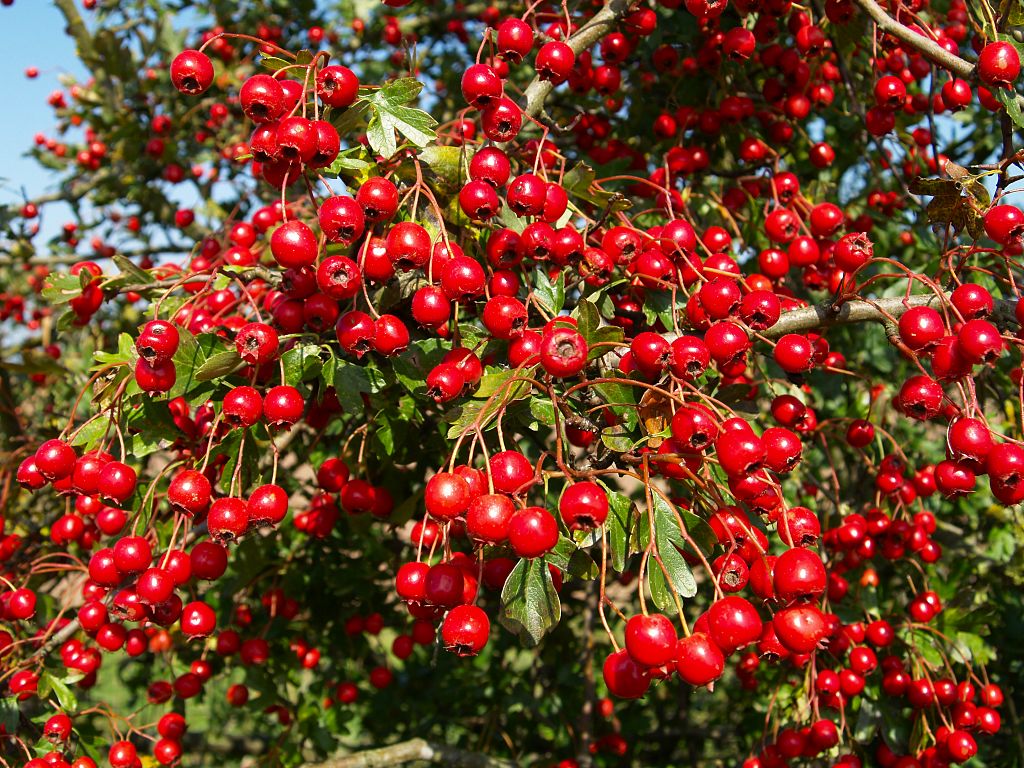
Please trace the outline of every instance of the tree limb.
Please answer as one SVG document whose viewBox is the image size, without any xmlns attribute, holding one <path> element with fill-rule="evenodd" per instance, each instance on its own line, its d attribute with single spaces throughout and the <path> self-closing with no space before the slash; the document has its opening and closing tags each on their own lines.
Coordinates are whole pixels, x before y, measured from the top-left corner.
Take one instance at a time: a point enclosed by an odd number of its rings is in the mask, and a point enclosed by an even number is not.
<svg viewBox="0 0 1024 768">
<path fill-rule="evenodd" d="M 854 0 L 855 4 L 871 17 L 880 30 L 893 36 L 917 50 L 928 60 L 964 79 L 968 79 L 973 75 L 975 67 L 969 62 L 949 52 L 932 40 L 916 32 L 890 16 L 873 0 Z"/>
<path fill-rule="evenodd" d="M 577 55 L 594 45 L 600 38 L 614 30 L 619 20 L 627 14 L 634 0 L 607 0 L 604 6 L 586 23 L 578 30 L 567 38 L 566 42 Z M 541 113 L 545 101 L 555 86 L 551 82 L 535 77 L 525 91 L 526 105 L 523 110 L 528 117 L 536 117 Z"/>
<path fill-rule="evenodd" d="M 470 752 L 418 738 L 385 747 L 365 751 L 315 764 L 308 764 L 303 768 L 381 768 L 388 766 L 400 765 L 415 761 L 422 761 L 441 764 L 455 768 L 511 768 L 515 763 L 480 753 Z"/>
<path fill-rule="evenodd" d="M 908 297 L 890 297 L 874 301 L 854 300 L 846 301 L 837 307 L 831 302 L 825 302 L 783 313 L 776 324 L 761 334 L 765 338 L 773 340 L 790 333 L 799 333 L 841 325 L 865 322 L 887 323 L 890 317 L 897 319 L 912 307 L 941 307 L 944 301 L 948 301 L 948 296 L 940 297 L 935 294 L 922 294 Z M 1012 317 L 1016 300 L 1000 300 L 996 302 L 995 319 L 1004 323 Z"/>
</svg>

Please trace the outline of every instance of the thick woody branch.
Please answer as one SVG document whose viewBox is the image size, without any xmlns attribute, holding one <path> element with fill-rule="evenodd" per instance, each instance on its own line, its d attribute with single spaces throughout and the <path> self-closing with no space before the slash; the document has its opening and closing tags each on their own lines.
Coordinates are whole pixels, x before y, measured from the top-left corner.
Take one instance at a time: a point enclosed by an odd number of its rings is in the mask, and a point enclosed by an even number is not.
<svg viewBox="0 0 1024 768">
<path fill-rule="evenodd" d="M 935 294 L 921 294 L 907 298 L 899 297 L 884 298 L 875 301 L 851 300 L 837 306 L 829 301 L 784 313 L 776 324 L 761 334 L 772 341 L 790 333 L 800 333 L 827 328 L 832 326 L 868 322 L 888 323 L 892 319 L 898 320 L 909 308 L 926 306 L 938 309 L 949 300 L 947 295 L 941 298 Z M 995 315 L 996 322 L 1005 323 L 1012 316 L 1016 300 L 1001 300 L 996 302 Z"/>
<path fill-rule="evenodd" d="M 974 65 L 942 48 L 938 43 L 914 31 L 890 16 L 873 0 L 854 0 L 855 4 L 870 16 L 880 30 L 891 35 L 915 49 L 930 61 L 964 79 L 970 78 L 974 71 Z"/>
<path fill-rule="evenodd" d="M 629 10 L 634 0 L 608 0 L 602 8 L 586 23 L 565 41 L 577 55 L 588 49 L 604 36 L 615 30 L 618 22 Z M 525 91 L 526 103 L 523 112 L 530 117 L 536 117 L 542 113 L 544 103 L 554 87 L 551 82 L 535 77 Z"/>
<path fill-rule="evenodd" d="M 480 753 L 470 752 L 417 738 L 386 747 L 365 751 L 315 764 L 308 764 L 303 768 L 380 768 L 404 764 L 416 761 L 435 763 L 456 768 L 512 768 L 514 763 Z"/>
</svg>

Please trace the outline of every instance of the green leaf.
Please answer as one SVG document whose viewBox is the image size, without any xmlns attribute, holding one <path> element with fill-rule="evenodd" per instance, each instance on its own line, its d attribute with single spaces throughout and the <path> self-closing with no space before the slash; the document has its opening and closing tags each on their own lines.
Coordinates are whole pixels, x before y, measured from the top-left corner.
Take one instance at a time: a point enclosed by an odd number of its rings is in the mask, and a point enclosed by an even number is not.
<svg viewBox="0 0 1024 768">
<path fill-rule="evenodd" d="M 276 72 L 291 65 L 287 60 L 277 57 L 265 55 L 261 57 L 260 63 L 262 67 L 272 72 Z"/>
<path fill-rule="evenodd" d="M 40 698 L 45 697 L 42 693 L 44 680 L 56 696 L 62 709 L 66 712 L 73 712 L 78 709 L 78 704 L 76 696 L 67 684 L 62 680 L 55 677 L 46 670 L 41 675 L 39 688 L 40 692 Z"/>
<path fill-rule="evenodd" d="M 596 305 L 586 299 L 581 299 L 574 310 L 572 311 L 571 316 L 577 320 L 577 329 L 589 345 L 592 343 L 592 339 L 600 324 L 600 316 Z"/>
<path fill-rule="evenodd" d="M 473 399 L 487 399 L 504 387 L 515 377 L 521 373 L 515 369 L 498 369 L 487 373 L 482 377 L 476 390 L 473 394 Z"/>
<path fill-rule="evenodd" d="M 665 329 L 672 329 L 674 325 L 674 309 L 671 292 L 653 290 L 646 294 L 643 305 L 643 310 L 648 323 L 652 324 L 660 320 Z"/>
<path fill-rule="evenodd" d="M 1002 103 L 1007 114 L 1018 127 L 1024 128 L 1024 115 L 1022 115 L 1021 104 L 1020 99 L 1015 90 L 1006 88 L 995 88 L 994 94 L 998 100 Z"/>
<path fill-rule="evenodd" d="M 360 100 L 343 111 L 340 115 L 333 123 L 340 136 L 344 137 L 349 134 L 354 132 L 366 113 L 370 108 L 369 103 L 364 100 Z"/>
<path fill-rule="evenodd" d="M 422 162 L 429 166 L 439 178 L 452 185 L 461 184 L 468 175 L 468 163 L 475 151 L 472 147 L 464 146 L 430 146 L 420 152 L 419 157 Z"/>
<path fill-rule="evenodd" d="M 338 359 L 334 369 L 333 378 L 333 383 L 339 402 L 347 413 L 361 412 L 364 407 L 363 394 L 372 394 L 380 391 L 383 385 L 383 381 L 379 371 L 369 366 L 361 366 L 349 361 Z"/>
<path fill-rule="evenodd" d="M 207 351 L 213 348 L 214 336 L 206 335 L 204 339 L 205 344 L 201 344 L 187 329 L 179 328 L 179 345 L 172 359 L 175 366 L 176 376 L 175 383 L 168 394 L 169 399 L 184 397 L 193 406 L 205 402 L 213 388 L 212 385 L 202 383 L 197 377 L 197 373 L 207 360 Z"/>
<path fill-rule="evenodd" d="M 373 93 L 373 99 L 398 106 L 407 104 L 414 101 L 423 88 L 423 84 L 414 78 L 407 77 L 396 79 L 386 83 L 378 90 Z"/>
<path fill-rule="evenodd" d="M 449 439 L 455 439 L 475 423 L 481 429 L 487 429 L 500 411 L 514 401 L 527 398 L 532 388 L 530 382 L 522 380 L 509 384 L 513 377 L 522 373 L 510 370 L 495 387 L 495 392 L 503 386 L 503 391 L 492 399 L 489 394 L 485 400 L 476 395 L 473 400 L 460 403 L 445 416 L 450 426 L 447 435 Z"/>
<path fill-rule="evenodd" d="M 120 281 L 124 283 L 135 283 L 148 284 L 156 281 L 152 274 L 133 263 L 128 257 L 121 254 L 116 254 L 111 258 L 121 271 L 122 275 L 115 280 L 119 280 L 121 276 L 126 279 Z"/>
<path fill-rule="evenodd" d="M 544 306 L 550 315 L 557 316 L 561 311 L 565 301 L 565 271 L 559 273 L 558 279 L 552 283 L 545 269 L 541 267 L 534 270 L 534 277 L 533 294 L 535 299 Z"/>
<path fill-rule="evenodd" d="M 400 355 L 392 359 L 392 367 L 399 382 L 412 395 L 423 396 L 425 392 L 424 371 L 428 371 L 438 364 L 446 351 L 441 340 L 436 338 L 429 338 L 412 342 L 407 350 Z"/>
<path fill-rule="evenodd" d="M 145 399 L 140 408 L 131 411 L 127 424 L 131 430 L 125 437 L 126 454 L 138 458 L 149 455 L 165 447 L 179 437 L 180 433 L 174 421 L 166 402 Z"/>
<path fill-rule="evenodd" d="M 385 455 L 392 456 L 394 452 L 394 430 L 385 410 L 380 410 L 372 421 L 375 426 L 374 436 L 379 443 Z"/>
<path fill-rule="evenodd" d="M 520 234 L 524 231 L 527 225 L 526 219 L 518 216 L 507 206 L 501 206 L 498 212 L 497 219 L 503 227 L 510 229 Z M 461 212 L 461 208 L 456 205 L 456 208 Z M 457 204 L 457 200 L 454 201 Z"/>
<path fill-rule="evenodd" d="M 363 182 L 371 174 L 367 173 L 374 165 L 364 158 L 368 157 L 366 150 L 361 144 L 348 150 L 341 152 L 330 166 L 322 171 L 325 176 L 330 177 L 346 176 Z"/>
<path fill-rule="evenodd" d="M 627 453 L 633 449 L 636 442 L 634 438 L 624 426 L 620 424 L 604 427 L 601 432 L 601 439 L 603 444 L 611 451 L 617 453 Z"/>
<path fill-rule="evenodd" d="M 610 348 L 596 345 L 606 343 L 620 343 L 624 338 L 624 332 L 622 328 L 612 325 L 606 325 L 596 329 L 588 341 L 590 348 L 588 354 L 588 359 L 594 359 L 609 354 Z"/>
<path fill-rule="evenodd" d="M 562 182 L 563 187 L 569 196 L 586 201 L 602 209 L 608 207 L 612 213 L 627 210 L 632 207 L 632 202 L 620 193 L 590 188 L 596 178 L 596 173 L 592 168 L 584 163 L 579 163 L 564 175 Z"/>
<path fill-rule="evenodd" d="M 530 401 L 530 413 L 541 423 L 547 426 L 554 426 L 555 422 L 555 414 L 554 407 L 549 399 L 541 397 L 533 397 Z"/>
<path fill-rule="evenodd" d="M 20 711 L 17 698 L 12 696 L 0 699 L 0 724 L 6 733 L 11 734 L 16 732 L 20 718 Z"/>
<path fill-rule="evenodd" d="M 685 541 L 674 513 L 674 509 L 658 494 L 654 494 L 652 499 L 655 530 L 655 545 L 667 572 L 669 584 L 681 598 L 691 598 L 697 594 L 697 585 L 692 572 L 680 550 L 685 546 Z M 648 562 L 648 569 L 652 574 L 657 570 L 662 577 L 661 568 L 657 562 Z M 670 600 L 673 610 L 675 606 L 674 601 Z"/>
<path fill-rule="evenodd" d="M 311 380 L 318 376 L 323 366 L 323 362 L 320 357 L 321 346 L 316 344 L 298 344 L 282 355 L 281 359 L 284 372 L 284 384 L 293 387 L 302 381 Z"/>
<path fill-rule="evenodd" d="M 609 537 L 609 551 L 612 568 L 617 572 L 622 572 L 625 568 L 626 560 L 631 553 L 630 544 L 630 536 L 635 518 L 633 501 L 626 496 L 616 491 L 611 490 L 602 484 L 608 493 L 609 505 L 609 515 L 606 521 L 606 525 Z"/>
<path fill-rule="evenodd" d="M 413 78 L 404 78 L 390 82 L 367 98 L 371 111 L 367 127 L 367 138 L 373 151 L 389 159 L 397 150 L 396 131 L 418 147 L 425 147 L 435 141 L 437 121 L 425 111 L 404 105 L 416 98 L 423 85 Z"/>
<path fill-rule="evenodd" d="M 42 292 L 42 298 L 52 305 L 64 304 L 81 295 L 83 288 L 81 277 L 62 273 L 56 273 L 48 276 Z M 85 274 L 85 270 L 79 274 Z"/>
<path fill-rule="evenodd" d="M 506 580 L 501 597 L 502 609 L 499 615 L 499 623 L 519 636 L 522 641 L 532 647 L 537 645 L 545 635 L 559 622 L 561 613 L 560 601 L 554 587 L 546 561 L 542 557 L 530 560 L 521 559 Z"/>
<path fill-rule="evenodd" d="M 195 380 L 201 382 L 208 381 L 229 375 L 244 365 L 244 364 L 236 349 L 231 349 L 215 353 L 204 361 L 202 365 L 195 371 Z"/>
<path fill-rule="evenodd" d="M 626 429 L 631 430 L 635 429 L 638 424 L 638 416 L 636 410 L 635 388 L 627 385 L 613 382 L 592 384 L 591 387 L 604 401 L 612 406 L 612 411 L 623 418 Z"/>
</svg>

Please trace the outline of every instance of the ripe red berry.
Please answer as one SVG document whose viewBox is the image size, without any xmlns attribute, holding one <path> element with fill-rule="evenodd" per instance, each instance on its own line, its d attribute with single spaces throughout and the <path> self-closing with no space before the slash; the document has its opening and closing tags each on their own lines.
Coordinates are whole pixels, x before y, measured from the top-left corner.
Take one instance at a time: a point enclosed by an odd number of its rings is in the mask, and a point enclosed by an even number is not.
<svg viewBox="0 0 1024 768">
<path fill-rule="evenodd" d="M 696 632 L 688 637 L 680 638 L 677 644 L 675 655 L 677 672 L 682 680 L 690 685 L 699 686 L 706 685 L 718 679 L 724 671 L 725 660 L 722 652 L 706 633 Z"/>
<path fill-rule="evenodd" d="M 542 556 L 551 550 L 557 544 L 559 535 L 557 521 L 548 511 L 540 507 L 528 507 L 516 513 L 510 520 L 508 536 L 509 543 L 517 556 L 530 559 Z"/>
<path fill-rule="evenodd" d="M 487 643 L 490 627 L 489 619 L 482 609 L 473 605 L 461 605 L 455 607 L 446 615 L 441 628 L 442 641 L 445 648 L 459 656 L 465 657 L 477 655 Z"/>
<path fill-rule="evenodd" d="M 427 483 L 424 495 L 424 502 L 427 513 L 436 518 L 449 519 L 462 514 L 468 508 L 471 498 L 469 486 L 461 476 L 453 473 L 439 472 L 432 477 Z"/>
<path fill-rule="evenodd" d="M 534 43 L 534 33 L 530 25 L 518 18 L 510 18 L 503 21 L 497 28 L 497 46 L 500 54 L 508 61 L 514 64 L 522 61 L 532 48 Z"/>
<path fill-rule="evenodd" d="M 330 65 L 320 70 L 316 77 L 316 95 L 327 105 L 334 108 L 345 108 L 354 103 L 358 95 L 359 81 L 355 74 L 349 68 L 339 65 Z"/>
<path fill-rule="evenodd" d="M 1012 43 L 1003 41 L 995 41 L 986 45 L 980 52 L 977 65 L 979 78 L 985 83 L 991 86 L 1001 88 L 1010 88 L 1019 75 L 1021 68 L 1020 56 Z"/>
<path fill-rule="evenodd" d="M 205 53 L 196 50 L 188 49 L 176 55 L 170 67 L 170 75 L 173 85 L 179 92 L 189 95 L 197 95 L 206 91 L 212 83 L 214 78 L 214 69 L 210 60 Z"/>
<path fill-rule="evenodd" d="M 668 617 L 658 614 L 643 615 L 639 613 L 628 620 L 625 632 L 625 644 L 630 657 L 639 664 L 649 667 L 657 667 L 675 662 L 677 637 L 671 621 Z"/>
<path fill-rule="evenodd" d="M 154 320 L 146 323 L 135 344 L 140 356 L 152 364 L 156 362 L 170 360 L 178 348 L 179 342 L 179 334 L 177 328 L 171 323 L 160 320 Z"/>
<path fill-rule="evenodd" d="M 249 322 L 240 328 L 235 338 L 235 347 L 241 359 L 251 365 L 261 365 L 275 358 L 277 354 L 279 346 L 278 334 L 272 327 L 264 323 L 256 322 Z"/>
<path fill-rule="evenodd" d="M 193 601 L 184 606 L 181 615 L 181 629 L 184 634 L 190 637 L 205 637 L 212 633 L 216 625 L 216 614 L 210 606 L 201 601 Z"/>
<path fill-rule="evenodd" d="M 620 698 L 634 699 L 643 696 L 647 691 L 650 685 L 650 680 L 645 669 L 631 658 L 626 649 L 622 649 L 609 655 L 604 662 L 602 671 L 604 680 L 611 694 Z"/>
<path fill-rule="evenodd" d="M 507 496 L 500 494 L 483 494 L 472 499 L 466 512 L 466 531 L 474 539 L 488 544 L 495 545 L 507 540 L 510 522 L 516 511 L 514 504 Z"/>
<path fill-rule="evenodd" d="M 713 603 L 707 613 L 709 634 L 714 644 L 726 654 L 730 654 L 734 651 L 756 642 L 762 632 L 762 621 L 755 608 L 746 599 L 736 596 L 727 596 Z"/>
<path fill-rule="evenodd" d="M 574 376 L 581 372 L 587 363 L 589 349 L 585 340 L 574 328 L 559 326 L 544 333 L 541 341 L 540 352 L 540 362 L 546 372 L 557 378 L 564 378 Z"/>
<path fill-rule="evenodd" d="M 36 451 L 34 457 L 35 468 L 46 479 L 52 481 L 60 480 L 71 475 L 75 468 L 76 456 L 74 449 L 68 444 L 56 439 L 51 439 L 42 443 Z"/>
<path fill-rule="evenodd" d="M 559 503 L 559 511 L 562 518 L 570 530 L 589 530 L 604 524 L 609 514 L 609 504 L 607 494 L 598 484 L 587 481 L 581 481 L 568 486 L 563 493 Z"/>
</svg>

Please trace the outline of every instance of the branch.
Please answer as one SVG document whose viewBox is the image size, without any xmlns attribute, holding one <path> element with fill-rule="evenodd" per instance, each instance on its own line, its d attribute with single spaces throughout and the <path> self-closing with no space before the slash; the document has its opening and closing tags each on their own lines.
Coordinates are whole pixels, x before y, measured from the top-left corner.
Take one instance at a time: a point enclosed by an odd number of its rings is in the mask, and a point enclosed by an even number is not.
<svg viewBox="0 0 1024 768">
<path fill-rule="evenodd" d="M 495 758 L 481 753 L 470 752 L 417 738 L 385 747 L 365 751 L 315 764 L 308 764 L 303 768 L 382 768 L 386 766 L 400 765 L 415 761 L 422 761 L 442 764 L 454 768 L 512 768 L 513 763 L 499 758 Z"/>
<path fill-rule="evenodd" d="M 614 30 L 619 20 L 628 13 L 633 0 L 607 0 L 604 6 L 586 23 L 565 41 L 577 56 L 583 51 L 588 49 L 604 36 Z M 546 99 L 554 87 L 552 82 L 535 77 L 525 91 L 526 103 L 524 114 L 530 117 L 537 117 L 541 112 Z"/>
<path fill-rule="evenodd" d="M 851 300 L 837 306 L 830 301 L 783 313 L 776 324 L 761 334 L 765 338 L 773 340 L 790 333 L 799 333 L 833 326 L 865 322 L 887 323 L 890 317 L 897 319 L 911 308 L 927 306 L 938 308 L 948 301 L 948 296 L 939 297 L 935 294 L 920 294 L 908 298 L 898 297 L 885 298 L 870 302 L 862 300 Z M 1016 300 L 1000 300 L 995 302 L 995 319 L 1005 322 L 1013 316 Z"/>
<path fill-rule="evenodd" d="M 878 28 L 912 47 L 932 62 L 964 79 L 971 78 L 975 67 L 969 62 L 949 52 L 932 40 L 914 31 L 891 17 L 873 0 L 854 0 L 855 4 L 872 18 Z"/>
<path fill-rule="evenodd" d="M 80 58 L 86 60 L 95 58 L 95 51 L 92 38 L 73 0 L 55 0 L 55 4 L 65 19 L 67 26 L 67 33 L 75 40 Z"/>
</svg>

